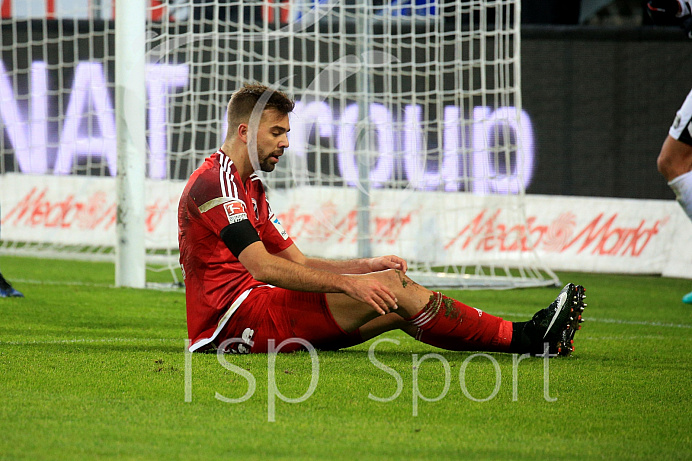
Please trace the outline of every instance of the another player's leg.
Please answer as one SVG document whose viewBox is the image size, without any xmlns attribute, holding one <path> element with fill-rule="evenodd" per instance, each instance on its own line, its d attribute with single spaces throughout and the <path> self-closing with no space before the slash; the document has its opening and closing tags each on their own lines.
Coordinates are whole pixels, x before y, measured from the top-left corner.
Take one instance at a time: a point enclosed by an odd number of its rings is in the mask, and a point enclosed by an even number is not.
<svg viewBox="0 0 692 461">
<path fill-rule="evenodd" d="M 20 292 L 11 286 L 11 284 L 3 277 L 0 272 L 0 298 L 7 297 L 24 297 L 24 295 Z"/>
<path fill-rule="evenodd" d="M 676 140 L 670 135 L 666 138 L 658 158 L 657 163 L 659 170 L 668 182 L 668 184 L 674 192 L 677 200 L 692 221 L 692 145 Z M 692 292 L 683 296 L 682 301 L 688 304 L 692 304 Z M 679 134 L 681 139 L 685 139 L 690 136 L 689 131 L 683 131 Z M 687 126 L 692 128 L 692 120 Z"/>
<path fill-rule="evenodd" d="M 674 192 L 677 200 L 690 218 L 692 221 L 692 145 L 687 144 L 675 139 L 669 135 L 666 139 L 663 145 L 657 161 L 658 168 L 661 173 L 668 182 L 668 184 Z"/>
<path fill-rule="evenodd" d="M 549 342 L 551 353 L 569 354 L 572 349 L 572 339 L 583 308 L 583 288 L 569 284 L 560 294 L 550 307 L 537 313 L 531 321 L 512 323 L 420 286 L 398 271 L 385 271 L 365 276 L 377 277 L 393 291 L 398 300 L 399 309 L 396 313 L 406 324 L 389 315 L 374 320 L 378 315 L 367 305 L 355 302 L 343 294 L 327 294 L 327 301 L 332 314 L 339 325 L 346 331 L 353 331 L 363 326 L 361 333 L 364 340 L 394 328 L 401 328 L 422 342 L 450 350 L 472 350 L 543 353 L 543 342 Z"/>
<path fill-rule="evenodd" d="M 659 171 L 668 182 L 668 184 L 674 192 L 678 201 L 689 218 L 692 220 L 692 90 L 676 115 L 675 120 L 669 130 L 669 134 L 664 142 L 657 160 L 657 164 Z M 692 304 L 692 291 L 681 298 L 685 303 Z"/>
</svg>

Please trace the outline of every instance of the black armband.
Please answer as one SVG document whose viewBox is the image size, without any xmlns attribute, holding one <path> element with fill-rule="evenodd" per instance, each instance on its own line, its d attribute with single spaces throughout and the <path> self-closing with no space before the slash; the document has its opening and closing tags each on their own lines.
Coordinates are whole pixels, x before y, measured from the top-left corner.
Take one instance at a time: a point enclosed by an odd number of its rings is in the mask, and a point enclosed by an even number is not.
<svg viewBox="0 0 692 461">
<path fill-rule="evenodd" d="M 251 244 L 260 241 L 259 235 L 248 219 L 244 219 L 240 221 L 229 225 L 223 228 L 220 233 L 220 237 L 235 257 L 237 258 L 244 249 Z"/>
</svg>

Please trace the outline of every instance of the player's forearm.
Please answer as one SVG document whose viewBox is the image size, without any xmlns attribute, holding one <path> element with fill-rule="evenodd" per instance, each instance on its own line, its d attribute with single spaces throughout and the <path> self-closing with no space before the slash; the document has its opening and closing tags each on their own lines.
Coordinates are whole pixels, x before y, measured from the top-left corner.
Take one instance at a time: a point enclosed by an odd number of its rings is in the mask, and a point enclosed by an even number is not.
<svg viewBox="0 0 692 461">
<path fill-rule="evenodd" d="M 250 244 L 238 255 L 238 259 L 255 279 L 276 286 L 288 289 L 300 291 L 331 293 L 343 293 L 357 301 L 370 305 L 375 311 L 382 315 L 397 307 L 397 300 L 392 290 L 375 277 L 346 275 L 331 272 L 307 266 L 307 259 L 298 250 L 285 250 L 281 256 L 274 255 L 267 252 L 262 242 L 257 241 Z M 401 258 L 389 256 L 389 257 L 368 259 L 366 263 L 368 266 L 379 265 L 385 267 L 406 265 Z M 358 268 L 361 263 L 350 267 L 348 262 L 338 265 L 341 269 L 346 268 Z M 335 265 L 327 265 L 333 269 Z"/>
<path fill-rule="evenodd" d="M 310 267 L 292 262 L 281 258 L 272 256 L 271 258 L 254 271 L 250 271 L 254 278 L 262 282 L 283 288 L 299 291 L 334 293 L 339 292 L 344 292 L 345 287 L 348 282 L 344 275 L 314 267 Z"/>
<path fill-rule="evenodd" d="M 305 264 L 307 266 L 314 269 L 330 272 L 337 274 L 362 274 L 370 272 L 372 270 L 368 259 L 335 260 L 316 258 L 307 258 Z"/>
</svg>

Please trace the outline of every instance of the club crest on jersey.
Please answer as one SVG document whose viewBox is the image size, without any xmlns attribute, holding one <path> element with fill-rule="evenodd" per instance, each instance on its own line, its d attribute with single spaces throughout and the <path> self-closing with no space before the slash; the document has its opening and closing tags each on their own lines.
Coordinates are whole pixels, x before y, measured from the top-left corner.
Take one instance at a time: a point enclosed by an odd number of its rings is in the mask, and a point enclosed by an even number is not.
<svg viewBox="0 0 692 461">
<path fill-rule="evenodd" d="M 239 200 L 232 200 L 223 204 L 226 213 L 230 224 L 236 223 L 243 220 L 248 219 L 245 202 Z"/>
</svg>

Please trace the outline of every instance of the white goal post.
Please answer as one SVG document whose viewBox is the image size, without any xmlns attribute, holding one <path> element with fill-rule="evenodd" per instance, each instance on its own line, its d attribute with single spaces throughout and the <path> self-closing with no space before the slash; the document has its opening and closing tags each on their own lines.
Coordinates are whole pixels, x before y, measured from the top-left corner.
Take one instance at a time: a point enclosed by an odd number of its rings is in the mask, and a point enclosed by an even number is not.
<svg viewBox="0 0 692 461">
<path fill-rule="evenodd" d="M 394 253 L 410 261 L 412 278 L 430 287 L 495 288 L 554 285 L 560 281 L 537 257 L 525 213 L 525 189 L 533 170 L 532 126 L 521 105 L 519 0 L 206 0 L 111 0 L 59 3 L 31 0 L 3 10 L 0 73 L 0 110 L 4 131 L 0 143 L 1 252 L 117 261 L 116 284 L 140 287 L 144 266 L 167 269 L 177 278 L 177 200 L 187 177 L 224 140 L 226 103 L 233 91 L 245 82 L 259 81 L 283 90 L 296 98 L 287 154 L 274 172 L 263 176 L 275 213 L 306 255 L 342 258 Z M 140 74 L 139 97 L 118 77 Z M 147 130 L 139 136 L 121 131 L 122 126 Z M 144 137 L 145 148 L 127 143 Z M 146 258 L 140 257 L 138 238 L 146 248 Z M 140 13 L 145 16 L 144 30 L 133 27 L 142 22 Z M 129 113 L 144 117 L 138 123 Z"/>
</svg>

